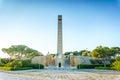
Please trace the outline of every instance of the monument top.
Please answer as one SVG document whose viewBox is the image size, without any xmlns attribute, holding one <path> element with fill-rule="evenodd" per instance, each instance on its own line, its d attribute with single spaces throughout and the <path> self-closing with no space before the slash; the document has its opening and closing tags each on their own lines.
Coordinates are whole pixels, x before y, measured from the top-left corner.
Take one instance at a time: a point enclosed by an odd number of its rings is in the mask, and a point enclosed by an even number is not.
<svg viewBox="0 0 120 80">
<path fill-rule="evenodd" d="M 58 20 L 62 20 L 62 15 L 58 15 Z"/>
</svg>

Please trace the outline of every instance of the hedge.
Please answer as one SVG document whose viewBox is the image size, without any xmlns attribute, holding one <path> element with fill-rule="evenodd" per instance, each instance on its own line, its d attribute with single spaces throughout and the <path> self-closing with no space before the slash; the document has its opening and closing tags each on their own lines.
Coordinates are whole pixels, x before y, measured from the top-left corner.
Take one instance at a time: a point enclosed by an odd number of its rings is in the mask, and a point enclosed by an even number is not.
<svg viewBox="0 0 120 80">
<path fill-rule="evenodd" d="M 77 69 L 94 69 L 96 67 L 104 67 L 104 65 L 102 64 L 79 64 L 78 66 L 77 64 Z M 110 67 L 110 65 L 107 65 L 105 66 Z"/>
<path fill-rule="evenodd" d="M 34 69 L 44 69 L 44 65 L 40 64 L 30 64 L 29 67 L 32 67 Z"/>
</svg>

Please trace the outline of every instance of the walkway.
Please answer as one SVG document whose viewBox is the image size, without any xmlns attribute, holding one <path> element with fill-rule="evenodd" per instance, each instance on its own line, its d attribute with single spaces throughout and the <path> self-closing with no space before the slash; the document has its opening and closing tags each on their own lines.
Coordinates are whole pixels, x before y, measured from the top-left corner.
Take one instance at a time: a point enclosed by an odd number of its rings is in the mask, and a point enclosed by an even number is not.
<svg viewBox="0 0 120 80">
<path fill-rule="evenodd" d="M 45 69 L 43 70 L 33 70 L 17 71 L 12 71 L 8 72 L 10 71 L 4 72 L 6 71 L 0 71 L 0 80 L 120 80 L 120 72 L 107 71 L 103 71 L 102 69 L 102 71 L 94 70 L 92 73 L 92 68 L 90 72 L 90 70 L 85 70 L 83 69 L 78 71 L 76 70 L 49 70 Z"/>
</svg>

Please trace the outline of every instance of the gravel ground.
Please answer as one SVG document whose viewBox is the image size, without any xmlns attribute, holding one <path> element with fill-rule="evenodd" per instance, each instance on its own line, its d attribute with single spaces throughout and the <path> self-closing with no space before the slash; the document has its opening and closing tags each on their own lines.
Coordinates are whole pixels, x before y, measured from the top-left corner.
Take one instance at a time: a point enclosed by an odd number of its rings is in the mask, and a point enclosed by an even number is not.
<svg viewBox="0 0 120 80">
<path fill-rule="evenodd" d="M 101 70 L 88 69 L 74 70 L 49 70 L 46 69 L 42 70 L 32 70 L 16 71 L 0 71 L 0 80 L 120 80 L 120 72 L 111 71 Z"/>
</svg>

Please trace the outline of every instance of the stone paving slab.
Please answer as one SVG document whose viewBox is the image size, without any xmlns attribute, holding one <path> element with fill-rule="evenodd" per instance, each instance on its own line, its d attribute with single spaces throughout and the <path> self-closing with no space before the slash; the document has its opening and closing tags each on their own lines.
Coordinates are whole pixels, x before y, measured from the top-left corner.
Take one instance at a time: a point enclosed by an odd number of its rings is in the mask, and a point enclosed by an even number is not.
<svg viewBox="0 0 120 80">
<path fill-rule="evenodd" d="M 79 71 L 75 70 L 26 70 L 24 71 L 10 71 L 12 72 L 8 71 L 4 72 L 6 71 L 0 71 L 0 80 L 120 80 L 120 72 L 108 71 L 93 71 L 93 72 L 91 71 L 90 73 L 89 69 L 87 73 L 87 70 L 83 70 Z"/>
</svg>

